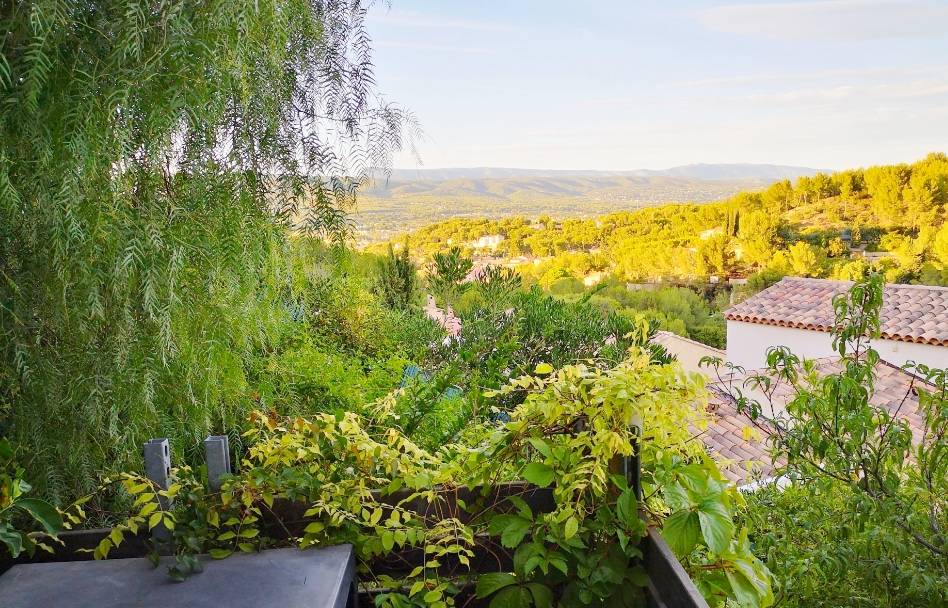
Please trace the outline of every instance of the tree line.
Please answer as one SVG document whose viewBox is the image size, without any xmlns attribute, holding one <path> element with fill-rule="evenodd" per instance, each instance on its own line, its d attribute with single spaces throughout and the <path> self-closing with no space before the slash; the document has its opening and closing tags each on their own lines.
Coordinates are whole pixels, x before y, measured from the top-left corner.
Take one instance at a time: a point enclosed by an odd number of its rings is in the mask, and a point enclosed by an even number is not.
<svg viewBox="0 0 948 608">
<path fill-rule="evenodd" d="M 881 272 L 889 282 L 948 283 L 948 230 L 945 226 L 945 206 L 948 201 L 948 158 L 942 153 L 933 153 L 915 163 L 857 169 L 779 181 L 762 191 L 742 192 L 726 200 L 708 204 L 677 204 L 609 214 L 593 219 L 565 219 L 512 217 L 500 219 L 455 219 L 428 226 L 395 240 L 422 258 L 456 245 L 475 255 L 502 257 L 508 261 L 524 258 L 530 263 L 517 265 L 524 277 L 547 287 L 562 277 L 582 278 L 600 270 L 626 281 L 669 280 L 707 281 L 709 277 L 747 276 L 761 272 L 853 280 L 871 271 Z M 493 234 L 503 239 L 492 248 L 478 247 L 478 238 Z"/>
</svg>

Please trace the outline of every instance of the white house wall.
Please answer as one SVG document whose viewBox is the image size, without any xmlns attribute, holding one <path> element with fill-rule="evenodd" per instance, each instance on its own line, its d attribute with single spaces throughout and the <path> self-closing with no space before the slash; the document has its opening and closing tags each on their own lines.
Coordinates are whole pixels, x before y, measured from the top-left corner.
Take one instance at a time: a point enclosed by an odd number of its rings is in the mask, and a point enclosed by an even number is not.
<svg viewBox="0 0 948 608">
<path fill-rule="evenodd" d="M 763 368 L 766 364 L 766 351 L 771 346 L 786 346 L 795 354 L 808 358 L 819 358 L 833 355 L 831 334 L 824 332 L 728 320 L 727 325 L 727 354 L 728 360 L 749 370 Z M 948 347 L 936 346 L 881 339 L 872 341 L 872 345 L 884 360 L 899 366 L 909 361 L 926 364 L 930 367 L 948 368 Z"/>
</svg>

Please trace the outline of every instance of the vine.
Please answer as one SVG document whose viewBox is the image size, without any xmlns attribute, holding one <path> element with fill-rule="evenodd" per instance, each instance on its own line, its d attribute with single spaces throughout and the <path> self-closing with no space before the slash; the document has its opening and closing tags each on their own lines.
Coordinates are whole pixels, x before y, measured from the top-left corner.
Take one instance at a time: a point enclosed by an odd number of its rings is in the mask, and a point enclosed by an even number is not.
<svg viewBox="0 0 948 608">
<path fill-rule="evenodd" d="M 676 364 L 653 365 L 647 352 L 632 348 L 627 359 L 608 371 L 580 363 L 556 370 L 545 364 L 489 395 L 493 400 L 515 392 L 525 396 L 507 423 L 468 429 L 464 442 L 428 451 L 411 442 L 389 419 L 393 397 L 378 402 L 371 420 L 351 412 L 285 420 L 258 412 L 245 436 L 250 445 L 238 474 L 226 479 L 219 493 L 206 492 L 192 469 L 177 469 L 175 482 L 163 496 L 176 501 L 171 514 L 148 508 L 161 494 L 129 477 L 122 483 L 142 507 L 131 521 L 170 526 L 180 556 L 173 576 L 188 569 L 187 556 L 204 551 L 217 558 L 289 542 L 305 547 L 352 542 L 363 567 L 363 580 L 381 606 L 452 606 L 458 591 L 470 585 L 494 606 L 592 605 L 604 602 L 631 605 L 641 597 L 648 578 L 637 561 L 648 526 L 658 526 L 711 600 L 733 599 L 746 606 L 769 606 L 772 600 L 768 570 L 750 554 L 746 530 L 737 530 L 731 520 L 740 499 L 693 437 L 707 421 L 699 404 L 703 394 L 700 377 L 684 373 Z M 470 567 L 479 547 L 495 543 L 513 556 L 513 570 L 479 575 Z M 551 495 L 552 508 L 537 511 L 517 492 L 498 500 L 492 489 L 521 479 Z M 396 559 L 406 550 L 419 550 L 424 558 L 402 578 L 372 573 L 371 565 L 381 559 Z M 617 458 L 633 455 L 637 445 L 643 465 L 644 498 L 640 501 L 615 466 Z M 300 507 L 306 526 L 296 531 L 288 518 L 274 517 Z M 125 525 L 102 543 L 100 557 L 131 527 Z"/>
</svg>

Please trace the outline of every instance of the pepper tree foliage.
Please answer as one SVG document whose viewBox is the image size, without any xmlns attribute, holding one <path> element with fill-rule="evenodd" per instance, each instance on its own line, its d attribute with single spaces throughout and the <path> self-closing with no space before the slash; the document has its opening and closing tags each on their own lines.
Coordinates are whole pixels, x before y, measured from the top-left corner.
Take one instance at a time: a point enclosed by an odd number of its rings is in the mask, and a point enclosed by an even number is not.
<svg viewBox="0 0 948 608">
<path fill-rule="evenodd" d="M 238 472 L 216 493 L 208 492 L 191 469 L 179 469 L 169 490 L 158 491 L 148 482 L 129 475 L 120 480 L 136 499 L 137 511 L 94 550 L 102 558 L 130 532 L 162 524 L 172 529 L 179 559 L 171 574 L 181 577 L 196 565 L 192 555 L 203 551 L 219 558 L 281 543 L 269 533 L 285 529 L 273 521 L 273 512 L 287 512 L 287 502 L 301 504 L 308 522 L 294 541 L 303 547 L 352 542 L 362 563 L 364 585 L 375 590 L 377 606 L 451 606 L 461 585 L 475 582 L 477 594 L 496 606 L 640 605 L 648 578 L 636 560 L 641 557 L 639 545 L 649 525 L 658 525 L 714 606 L 731 599 L 743 606 L 771 606 L 770 573 L 751 553 L 746 530 L 736 529 L 732 518 L 742 499 L 694 439 L 693 432 L 707 423 L 703 409 L 694 407 L 702 392 L 700 377 L 684 373 L 675 363 L 655 365 L 646 351 L 632 348 L 627 359 L 607 371 L 582 363 L 554 369 L 541 363 L 533 374 L 518 376 L 492 395 L 523 394 L 508 423 L 471 426 L 458 442 L 427 451 L 406 437 L 394 419 L 397 392 L 377 402 L 370 417 L 350 412 L 287 420 L 259 412 L 245 438 L 250 446 Z M 536 511 L 516 493 L 499 501 L 487 490 L 468 501 L 446 501 L 462 487 L 485 489 L 522 478 L 541 488 L 551 488 L 552 509 Z M 489 536 L 513 554 L 513 571 L 479 575 L 470 568 L 477 546 Z M 402 578 L 372 573 L 371 563 L 411 548 L 421 549 L 422 561 Z M 644 498 L 640 501 L 616 469 L 616 459 L 632 454 L 637 444 L 643 465 Z M 174 507 L 164 510 L 156 499 L 161 495 L 174 500 Z M 640 432 L 629 425 L 639 420 Z"/>
<path fill-rule="evenodd" d="M 768 350 L 766 372 L 749 377 L 744 383 L 765 395 L 765 404 L 747 397 L 739 388 L 732 389 L 739 407 L 755 418 L 764 410 L 779 384 L 790 385 L 793 395 L 782 414 L 771 421 L 774 459 L 786 460 L 785 473 L 795 486 L 784 495 L 779 488 L 769 488 L 752 501 L 749 519 L 759 527 L 759 548 L 782 577 L 785 601 L 803 606 L 828 605 L 944 605 L 948 583 L 948 378 L 945 371 L 910 362 L 905 369 L 914 376 L 905 394 L 892 410 L 871 403 L 879 358 L 870 341 L 880 335 L 883 277 L 873 274 L 833 300 L 836 322 L 832 343 L 841 360 L 840 372 L 820 376 L 813 361 L 802 360 L 783 346 Z M 922 433 L 914 434 L 905 417 L 915 407 L 923 423 Z M 809 546 L 815 533 L 818 546 Z"/>
<path fill-rule="evenodd" d="M 269 339 L 266 316 L 254 313 L 280 299 L 281 245 L 286 224 L 342 239 L 359 178 L 371 167 L 388 167 L 389 151 L 402 145 L 402 124 L 414 124 L 411 116 L 375 95 L 370 42 L 362 23 L 366 8 L 358 0 L 216 0 L 197 2 L 138 0 L 14 0 L 0 9 L 0 402 L 0 433 L 27 447 L 27 469 L 49 497 L 78 496 L 106 467 L 131 465 L 113 446 L 140 445 L 148 432 L 199 437 L 216 425 L 234 423 L 226 389 L 240 374 L 240 357 Z"/>
</svg>

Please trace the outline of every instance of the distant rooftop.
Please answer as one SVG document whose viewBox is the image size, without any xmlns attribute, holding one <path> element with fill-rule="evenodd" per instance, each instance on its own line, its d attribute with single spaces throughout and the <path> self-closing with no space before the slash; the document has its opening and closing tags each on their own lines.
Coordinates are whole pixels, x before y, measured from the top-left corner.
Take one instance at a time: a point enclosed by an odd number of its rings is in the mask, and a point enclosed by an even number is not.
<svg viewBox="0 0 948 608">
<path fill-rule="evenodd" d="M 852 282 L 792 277 L 788 277 L 726 311 L 725 316 L 728 320 L 830 332 L 834 324 L 833 297 L 852 287 Z M 918 285 L 887 284 L 884 286 L 881 337 L 891 340 L 944 346 L 948 346 L 948 288 Z"/>
<path fill-rule="evenodd" d="M 658 331 L 650 341 L 663 346 L 669 353 L 674 356 L 686 371 L 707 374 L 708 370 L 699 366 L 700 360 L 704 357 L 715 357 L 726 361 L 726 352 L 668 331 Z"/>
</svg>

